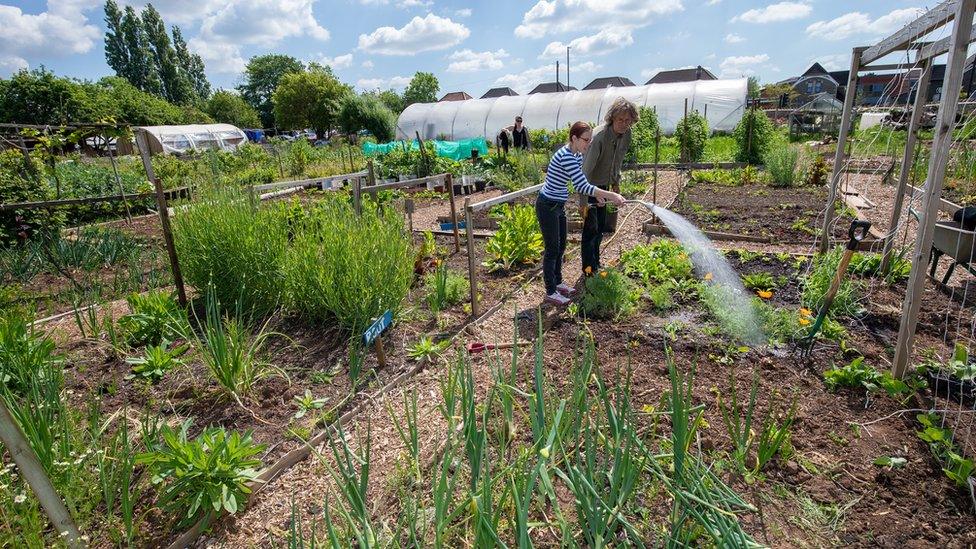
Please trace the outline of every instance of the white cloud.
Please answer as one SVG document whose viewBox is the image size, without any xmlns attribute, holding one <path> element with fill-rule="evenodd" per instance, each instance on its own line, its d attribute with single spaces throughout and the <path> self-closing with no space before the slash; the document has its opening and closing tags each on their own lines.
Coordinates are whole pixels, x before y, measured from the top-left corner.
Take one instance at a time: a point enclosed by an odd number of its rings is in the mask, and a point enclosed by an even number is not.
<svg viewBox="0 0 976 549">
<path fill-rule="evenodd" d="M 312 13 L 312 0 L 233 0 L 204 18 L 201 27 L 200 37 L 207 39 L 219 39 L 225 42 L 265 46 L 275 45 L 285 38 L 304 37 L 324 41 L 329 39 L 329 31 L 319 24 Z"/>
<path fill-rule="evenodd" d="M 750 23 L 766 23 L 779 22 L 803 18 L 809 15 L 812 11 L 812 7 L 805 3 L 785 1 L 757 9 L 751 9 L 733 18 L 733 22 L 740 21 Z"/>
<path fill-rule="evenodd" d="M 470 17 L 472 14 L 472 9 L 468 8 L 462 8 L 464 9 L 459 9 L 455 11 L 455 15 L 458 17 L 465 18 Z"/>
<path fill-rule="evenodd" d="M 22 69 L 25 69 L 29 67 L 28 62 L 24 59 L 16 56 L 0 55 L 0 77 L 8 76 Z"/>
<path fill-rule="evenodd" d="M 522 38 L 534 38 L 550 34 L 577 32 L 584 30 L 612 28 L 638 28 L 650 24 L 658 17 L 683 10 L 682 0 L 540 0 L 523 15 L 522 23 L 515 29 L 515 35 Z"/>
<path fill-rule="evenodd" d="M 850 54 L 830 54 L 811 59 L 811 64 L 818 61 L 826 70 L 831 71 L 843 70 L 849 68 L 851 58 Z"/>
<path fill-rule="evenodd" d="M 713 60 L 717 58 L 717 55 L 714 53 L 710 53 L 703 58 L 706 60 Z"/>
<path fill-rule="evenodd" d="M 808 26 L 806 31 L 809 36 L 835 41 L 845 39 L 855 35 L 875 36 L 880 37 L 891 33 L 901 28 L 921 15 L 925 11 L 918 8 L 907 8 L 892 11 L 876 19 L 872 19 L 868 14 L 857 12 L 851 12 L 828 21 L 818 21 Z"/>
<path fill-rule="evenodd" d="M 511 73 L 500 77 L 495 80 L 495 86 L 507 86 L 512 88 L 518 92 L 523 94 L 529 91 L 541 83 L 554 81 L 555 71 L 554 66 L 546 65 L 526 70 L 517 74 Z M 572 66 L 572 70 L 571 75 L 586 74 L 591 74 L 602 68 L 602 66 L 589 61 Z"/>
<path fill-rule="evenodd" d="M 509 57 L 509 55 L 503 48 L 496 51 L 475 52 L 469 49 L 459 51 L 453 52 L 448 58 L 451 62 L 446 70 L 449 72 L 473 72 L 487 70 L 496 70 L 501 69 L 504 65 L 502 59 Z"/>
<path fill-rule="evenodd" d="M 730 33 L 725 36 L 724 41 L 729 44 L 735 44 L 740 43 L 746 41 L 742 36 L 732 33 Z"/>
<path fill-rule="evenodd" d="M 647 81 L 648 80 L 660 72 L 667 70 L 680 70 L 685 69 L 696 68 L 696 66 L 688 65 L 687 66 L 675 67 L 670 68 L 660 67 L 656 67 L 652 69 L 645 69 L 640 72 L 643 81 Z"/>
<path fill-rule="evenodd" d="M 160 13 L 166 23 L 180 25 L 197 22 L 207 15 L 212 13 L 226 3 L 220 0 L 152 0 L 152 4 Z M 122 6 L 130 5 L 141 11 L 150 2 L 146 0 L 124 0 L 117 2 Z"/>
<path fill-rule="evenodd" d="M 404 9 L 419 7 L 427 8 L 433 5 L 433 1 L 429 0 L 396 0 L 392 2 L 397 8 Z M 385 6 L 391 4 L 391 0 L 359 0 L 360 4 L 364 5 L 381 6 Z"/>
<path fill-rule="evenodd" d="M 331 58 L 320 54 L 317 62 L 330 67 L 335 70 L 336 70 L 352 66 L 353 56 L 351 53 L 342 55 Z"/>
<path fill-rule="evenodd" d="M 374 68 L 374 63 L 370 60 L 366 60 L 361 64 L 362 68 L 369 70 Z"/>
<path fill-rule="evenodd" d="M 757 74 L 757 70 L 769 60 L 768 54 L 760 54 L 749 56 L 733 56 L 727 57 L 720 63 L 720 78 L 737 78 L 743 76 L 751 76 Z"/>
<path fill-rule="evenodd" d="M 243 72 L 246 66 L 246 61 L 242 56 L 238 46 L 214 40 L 204 40 L 195 37 L 188 41 L 188 47 L 193 51 L 199 54 L 204 61 L 207 71 L 222 74 L 239 74 Z"/>
<path fill-rule="evenodd" d="M 84 12 L 96 6 L 88 2 L 48 0 L 47 10 L 38 14 L 25 13 L 18 7 L 0 4 L 0 70 L 26 68 L 28 64 L 27 57 L 87 53 L 94 45 L 102 40 L 102 31 L 90 23 Z"/>
<path fill-rule="evenodd" d="M 602 55 L 625 47 L 634 43 L 631 30 L 623 28 L 606 28 L 593 35 L 580 37 L 570 41 L 568 45 L 571 49 L 571 53 L 579 55 Z M 546 58 L 565 55 L 567 44 L 557 41 L 548 44 L 544 51 L 539 57 Z"/>
<path fill-rule="evenodd" d="M 705 5 L 709 6 L 713 6 L 718 4 L 721 3 L 722 0 L 708 0 Z"/>
<path fill-rule="evenodd" d="M 355 86 L 363 90 L 388 89 L 403 89 L 408 85 L 412 77 L 402 76 L 395 76 L 388 79 L 380 78 L 358 79 Z"/>
<path fill-rule="evenodd" d="M 470 30 L 465 26 L 448 19 L 429 13 L 423 18 L 416 16 L 402 28 L 380 27 L 368 35 L 360 34 L 358 48 L 371 53 L 390 55 L 413 55 L 420 52 L 450 48 L 465 40 L 470 34 Z"/>
</svg>

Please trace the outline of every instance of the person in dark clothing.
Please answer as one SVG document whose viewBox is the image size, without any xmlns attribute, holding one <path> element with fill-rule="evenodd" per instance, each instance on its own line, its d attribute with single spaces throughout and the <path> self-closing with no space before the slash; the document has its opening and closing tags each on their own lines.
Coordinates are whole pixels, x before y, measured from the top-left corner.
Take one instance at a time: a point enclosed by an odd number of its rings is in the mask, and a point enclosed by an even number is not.
<svg viewBox="0 0 976 549">
<path fill-rule="evenodd" d="M 593 133 L 592 142 L 585 156 L 582 168 L 587 180 L 599 188 L 619 192 L 620 174 L 624 157 L 630 145 L 631 139 L 631 128 L 638 118 L 638 111 L 634 104 L 621 97 L 612 104 L 605 118 L 605 123 Z M 584 273 L 597 273 L 601 267 L 600 252 L 603 234 L 607 231 L 607 210 L 604 202 L 593 197 L 581 196 L 580 206 L 581 216 L 584 220 L 581 238 L 581 250 L 582 268 Z"/>
<path fill-rule="evenodd" d="M 530 147 L 528 132 L 526 127 L 522 123 L 522 116 L 515 117 L 515 125 L 512 132 L 513 134 L 514 148 L 517 149 L 528 150 Z"/>
<path fill-rule="evenodd" d="M 505 127 L 499 133 L 496 139 L 496 143 L 506 155 L 509 151 L 511 142 L 509 132 Z"/>
</svg>

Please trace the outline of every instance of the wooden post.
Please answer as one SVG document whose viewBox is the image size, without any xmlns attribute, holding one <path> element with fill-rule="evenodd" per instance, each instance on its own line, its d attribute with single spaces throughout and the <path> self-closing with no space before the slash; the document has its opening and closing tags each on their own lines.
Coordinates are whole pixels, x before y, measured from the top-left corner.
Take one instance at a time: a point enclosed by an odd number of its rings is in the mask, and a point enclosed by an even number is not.
<svg viewBox="0 0 976 549">
<path fill-rule="evenodd" d="M 656 130 L 655 140 L 654 159 L 653 176 L 652 203 L 657 205 L 658 170 L 657 166 L 659 162 L 659 148 L 661 135 L 659 125 Z M 652 212 L 652 222 L 656 224 L 656 214 Z"/>
<path fill-rule="evenodd" d="M 18 472 L 23 476 L 43 507 L 57 533 L 63 533 L 69 546 L 75 548 L 84 547 L 79 531 L 62 500 L 59 496 L 32 448 L 10 414 L 3 399 L 0 397 L 0 440 L 7 449 L 17 467 Z"/>
<path fill-rule="evenodd" d="M 108 142 L 108 138 L 106 136 L 106 148 L 107 148 L 115 179 L 120 192 L 126 213 L 127 220 L 131 225 L 131 213 L 124 189 L 117 169 L 117 165 L 110 145 Z M 116 137 L 116 143 L 118 143 L 120 137 Z"/>
<path fill-rule="evenodd" d="M 371 159 L 368 164 L 367 175 L 367 189 L 370 193 L 371 198 L 373 199 L 374 203 L 378 203 L 378 197 L 376 191 L 370 189 L 376 185 L 375 168 Z"/>
<path fill-rule="evenodd" d="M 852 119 L 853 104 L 855 99 L 857 83 L 861 62 L 861 55 L 866 48 L 860 47 L 855 47 L 852 52 L 851 66 L 845 95 L 844 108 L 838 136 L 834 162 L 828 198 L 825 210 L 824 222 L 821 233 L 819 249 L 820 253 L 826 253 L 830 240 L 830 228 L 832 224 L 838 184 L 841 176 L 845 153 L 846 144 Z"/>
<path fill-rule="evenodd" d="M 386 366 L 386 361 L 385 350 L 383 344 L 383 339 L 382 334 L 375 339 L 374 345 L 374 350 L 375 350 L 379 367 L 382 368 Z"/>
<path fill-rule="evenodd" d="M 708 105 L 706 102 L 704 105 L 704 111 L 703 116 L 707 123 L 707 111 Z"/>
<path fill-rule="evenodd" d="M 683 122 L 685 125 L 684 131 L 682 132 L 681 141 L 681 147 L 680 158 L 682 162 L 687 162 L 686 137 L 688 130 L 687 124 L 688 108 L 688 100 L 686 97 L 684 100 L 684 107 Z"/>
<path fill-rule="evenodd" d="M 353 159 L 352 149 L 351 145 L 349 149 L 348 148 L 349 156 L 348 154 L 350 169 L 350 173 L 355 172 L 355 167 Z"/>
<path fill-rule="evenodd" d="M 279 152 L 277 143 L 272 143 L 272 149 L 276 158 L 279 169 L 279 174 L 281 178 L 284 178 L 283 167 L 280 156 L 280 152 Z"/>
<path fill-rule="evenodd" d="M 910 177 L 915 156 L 914 152 L 918 139 L 918 130 L 926 102 L 928 86 L 932 70 L 932 60 L 924 60 L 920 79 L 917 86 L 916 95 L 909 124 L 905 148 L 901 163 L 899 177 L 892 214 L 889 225 L 888 232 L 883 244 L 881 272 L 887 273 L 890 266 L 892 246 L 898 222 L 901 218 L 906 187 Z"/>
<path fill-rule="evenodd" d="M 942 94 L 930 158 L 927 178 L 924 188 L 923 202 L 912 260 L 912 267 L 902 313 L 892 370 L 892 375 L 900 380 L 906 372 L 912 353 L 913 339 L 917 324 L 920 305 L 926 277 L 927 261 L 932 245 L 947 162 L 949 157 L 962 80 L 964 65 L 971 33 L 976 0 L 959 0 L 956 11 Z"/>
<path fill-rule="evenodd" d="M 151 157 L 148 140 L 145 131 L 141 129 L 135 133 L 135 137 L 149 182 L 153 184 L 155 189 L 155 196 L 164 238 L 170 261 L 174 281 L 178 294 L 179 303 L 185 307 L 187 303 L 186 293 L 170 224 L 167 202 L 161 181 L 155 177 L 151 162 Z"/>
<path fill-rule="evenodd" d="M 751 148 L 753 132 L 753 117 L 751 111 L 753 111 L 752 103 L 747 99 L 746 107 L 747 125 L 747 143 L 746 160 L 748 164 L 751 164 Z"/>
<path fill-rule="evenodd" d="M 470 293 L 472 317 L 476 318 L 479 313 L 476 262 L 476 250 L 474 244 L 474 240 L 470 202 L 470 197 L 466 197 L 464 203 L 468 260 Z"/>
<path fill-rule="evenodd" d="M 451 220 L 453 227 L 453 231 L 455 243 L 455 253 L 460 252 L 460 243 L 456 205 L 455 195 L 453 187 L 453 175 L 449 173 L 446 176 L 445 183 L 448 188 L 449 192 L 451 211 Z"/>
</svg>

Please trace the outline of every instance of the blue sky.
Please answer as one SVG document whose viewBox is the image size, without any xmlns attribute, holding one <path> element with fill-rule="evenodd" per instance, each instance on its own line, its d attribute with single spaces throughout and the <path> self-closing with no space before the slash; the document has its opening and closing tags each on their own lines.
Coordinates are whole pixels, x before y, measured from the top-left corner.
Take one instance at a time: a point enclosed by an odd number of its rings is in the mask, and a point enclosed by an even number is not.
<svg viewBox="0 0 976 549">
<path fill-rule="evenodd" d="M 800 0 L 751 2 L 739 0 L 545 0 L 523 2 L 503 1 L 470 3 L 441 0 L 160 0 L 153 2 L 168 24 L 179 24 L 192 49 L 203 56 L 213 86 L 228 89 L 237 84 L 248 57 L 271 52 L 289 54 L 303 60 L 330 64 L 342 80 L 361 89 L 404 87 L 416 70 L 434 72 L 441 84 L 441 92 L 463 90 L 477 97 L 492 86 L 507 85 L 521 92 L 555 78 L 555 60 L 565 64 L 566 44 L 571 46 L 570 83 L 578 88 L 598 76 L 623 75 L 640 84 L 661 69 L 703 65 L 722 77 L 758 76 L 762 82 L 774 82 L 799 73 L 816 60 L 831 70 L 848 68 L 851 47 L 873 43 L 914 18 L 923 4 L 912 0 Z M 104 61 L 103 2 L 95 0 L 0 1 L 0 78 L 20 68 L 44 66 L 60 74 L 92 80 L 112 73 Z M 120 5 L 145 6 L 141 0 L 119 0 Z"/>
</svg>

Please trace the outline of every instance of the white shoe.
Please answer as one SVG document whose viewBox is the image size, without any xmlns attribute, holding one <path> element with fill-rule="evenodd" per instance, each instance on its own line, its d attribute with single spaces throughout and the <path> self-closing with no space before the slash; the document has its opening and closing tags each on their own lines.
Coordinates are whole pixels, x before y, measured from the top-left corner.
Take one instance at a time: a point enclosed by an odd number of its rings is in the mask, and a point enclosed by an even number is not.
<svg viewBox="0 0 976 549">
<path fill-rule="evenodd" d="M 560 283 L 556 288 L 557 292 L 562 295 L 569 298 L 573 297 L 578 293 L 577 289 L 564 283 Z"/>
<path fill-rule="evenodd" d="M 544 301 L 555 305 L 562 306 L 566 306 L 572 301 L 558 292 L 553 293 L 545 297 Z"/>
</svg>

